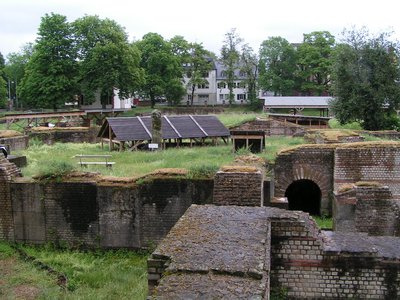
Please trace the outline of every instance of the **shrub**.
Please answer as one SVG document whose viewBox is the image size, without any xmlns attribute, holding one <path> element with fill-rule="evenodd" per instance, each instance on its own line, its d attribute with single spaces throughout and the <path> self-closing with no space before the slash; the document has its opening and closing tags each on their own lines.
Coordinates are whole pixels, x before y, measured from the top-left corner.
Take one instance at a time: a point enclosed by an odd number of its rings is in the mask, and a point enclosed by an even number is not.
<svg viewBox="0 0 400 300">
<path fill-rule="evenodd" d="M 204 165 L 195 165 L 190 167 L 188 173 L 187 177 L 190 178 L 209 178 L 211 177 L 218 171 L 219 167 L 218 165 L 212 164 L 208 164 Z"/>
<path fill-rule="evenodd" d="M 34 177 L 40 179 L 60 178 L 65 175 L 75 170 L 75 167 L 71 164 L 67 162 L 63 161 L 54 160 L 45 165 L 41 165 L 39 168 L 38 175 Z"/>
</svg>

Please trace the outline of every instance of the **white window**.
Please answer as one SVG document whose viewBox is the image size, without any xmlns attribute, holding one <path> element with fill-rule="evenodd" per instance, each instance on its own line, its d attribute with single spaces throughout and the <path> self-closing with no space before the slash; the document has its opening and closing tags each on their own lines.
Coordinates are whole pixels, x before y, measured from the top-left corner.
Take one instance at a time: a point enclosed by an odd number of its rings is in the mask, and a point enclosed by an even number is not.
<svg viewBox="0 0 400 300">
<path fill-rule="evenodd" d="M 192 100 L 192 96 L 193 95 L 189 94 L 187 96 L 188 101 L 191 101 Z"/>
<path fill-rule="evenodd" d="M 198 84 L 198 88 L 201 89 L 208 89 L 209 88 L 209 84 L 208 83 L 204 83 L 202 84 Z"/>
<path fill-rule="evenodd" d="M 237 94 L 237 100 L 246 100 L 246 94 Z"/>
<path fill-rule="evenodd" d="M 220 82 L 219 81 L 218 86 L 219 89 L 226 88 L 226 83 L 224 82 Z"/>
<path fill-rule="evenodd" d="M 209 95 L 207 94 L 199 94 L 198 98 L 199 96 L 199 101 L 208 101 L 209 97 Z"/>
</svg>

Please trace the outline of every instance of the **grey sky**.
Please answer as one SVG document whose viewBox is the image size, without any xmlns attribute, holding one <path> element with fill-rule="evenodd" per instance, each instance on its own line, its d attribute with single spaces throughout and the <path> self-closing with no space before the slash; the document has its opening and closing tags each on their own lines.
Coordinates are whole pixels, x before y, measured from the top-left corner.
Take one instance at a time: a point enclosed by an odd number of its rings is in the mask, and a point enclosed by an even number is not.
<svg viewBox="0 0 400 300">
<path fill-rule="evenodd" d="M 69 22 L 85 15 L 97 15 L 103 18 L 113 19 L 125 28 L 131 40 L 140 38 L 148 32 L 157 32 L 167 39 L 177 35 L 182 35 L 189 41 L 202 42 L 206 48 L 218 54 L 224 39 L 224 34 L 232 28 L 236 28 L 239 35 L 257 52 L 261 42 L 271 36 L 282 36 L 290 42 L 302 42 L 303 33 L 309 33 L 313 31 L 327 30 L 338 37 L 344 28 L 349 28 L 354 25 L 358 27 L 365 26 L 372 32 L 388 31 L 392 30 L 396 39 L 400 40 L 400 20 L 395 0 L 366 1 L 338 0 L 332 2 L 316 0 L 278 0 L 274 1 L 258 0 L 237 1 L 233 0 L 204 0 L 200 1 L 180 0 L 133 0 L 129 1 L 115 0 L 0 0 L 0 51 L 5 58 L 8 53 L 19 51 L 21 46 L 28 42 L 34 42 L 41 17 L 45 14 L 53 12 L 67 16 Z"/>
</svg>

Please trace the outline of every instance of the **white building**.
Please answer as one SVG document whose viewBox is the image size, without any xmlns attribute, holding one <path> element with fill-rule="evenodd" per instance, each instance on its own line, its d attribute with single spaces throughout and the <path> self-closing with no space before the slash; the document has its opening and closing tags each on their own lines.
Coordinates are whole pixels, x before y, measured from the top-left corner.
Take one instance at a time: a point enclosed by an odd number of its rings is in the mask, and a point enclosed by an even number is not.
<svg viewBox="0 0 400 300">
<path fill-rule="evenodd" d="M 213 69 L 209 71 L 204 78 L 208 82 L 207 84 L 199 85 L 195 88 L 193 99 L 193 105 L 221 105 L 229 103 L 229 89 L 226 80 L 226 69 L 223 64 L 217 61 L 212 61 Z M 233 90 L 234 96 L 234 103 L 238 104 L 247 102 L 248 96 L 247 88 L 245 85 L 245 76 L 239 69 L 235 71 L 235 78 Z M 190 86 L 188 86 L 189 78 L 185 77 L 184 80 L 184 84 L 187 90 L 187 94 L 182 100 L 182 104 L 191 104 L 192 91 Z"/>
</svg>

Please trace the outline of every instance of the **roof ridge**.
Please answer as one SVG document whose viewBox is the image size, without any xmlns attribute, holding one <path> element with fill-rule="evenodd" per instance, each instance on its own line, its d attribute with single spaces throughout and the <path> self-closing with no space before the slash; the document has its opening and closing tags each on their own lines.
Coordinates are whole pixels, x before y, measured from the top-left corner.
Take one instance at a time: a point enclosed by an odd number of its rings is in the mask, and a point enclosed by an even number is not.
<svg viewBox="0 0 400 300">
<path fill-rule="evenodd" d="M 152 135 L 151 133 L 145 125 L 144 123 L 139 116 L 137 118 L 142 126 L 145 130 L 148 135 L 149 135 L 150 139 L 152 139 Z"/>
<path fill-rule="evenodd" d="M 205 135 L 206 137 L 210 136 L 208 134 L 200 125 L 194 118 L 192 115 L 189 115 L 189 116 L 196 125 Z"/>
</svg>

